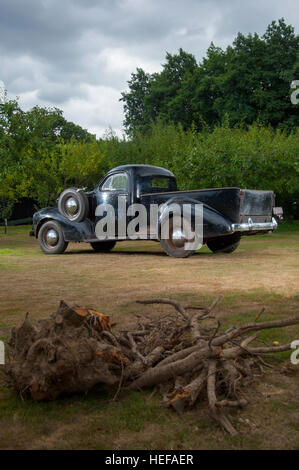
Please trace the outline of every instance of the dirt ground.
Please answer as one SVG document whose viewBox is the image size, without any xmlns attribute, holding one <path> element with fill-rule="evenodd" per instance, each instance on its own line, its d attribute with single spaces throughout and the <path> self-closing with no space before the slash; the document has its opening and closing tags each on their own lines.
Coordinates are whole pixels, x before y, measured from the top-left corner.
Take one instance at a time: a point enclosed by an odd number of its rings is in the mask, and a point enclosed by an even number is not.
<svg viewBox="0 0 299 470">
<path fill-rule="evenodd" d="M 226 324 L 252 320 L 262 305 L 266 307 L 265 320 L 298 314 L 299 300 L 299 225 L 280 229 L 275 234 L 256 237 L 244 237 L 238 250 L 232 254 L 213 254 L 205 247 L 189 259 L 176 259 L 165 256 L 157 242 L 119 242 L 113 251 L 107 254 L 95 253 L 86 244 L 70 244 L 64 255 L 46 256 L 41 252 L 35 239 L 28 237 L 29 227 L 11 228 L 8 236 L 0 235 L 0 339 L 7 339 L 11 327 L 28 311 L 33 321 L 45 317 L 56 309 L 61 299 L 72 301 L 107 314 L 120 326 L 132 322 L 136 314 L 153 315 L 169 310 L 169 306 L 136 305 L 137 298 L 172 297 L 186 303 L 207 305 L 220 294 L 224 298 L 217 307 L 217 315 Z M 182 418 L 162 408 L 158 397 L 151 397 L 149 392 L 140 393 L 123 391 L 119 402 L 112 404 L 106 392 L 91 393 L 87 398 L 78 396 L 43 404 L 24 402 L 3 385 L 0 390 L 0 448 L 109 448 L 113 449 L 152 448 L 184 449 L 191 448 L 299 448 L 299 373 L 288 369 L 289 357 L 287 352 L 274 361 L 274 370 L 258 377 L 249 392 L 251 403 L 245 410 L 233 412 L 231 417 L 241 433 L 237 438 L 228 437 L 208 415 L 202 405 Z M 299 328 L 289 327 L 286 332 L 268 332 L 263 339 L 268 341 L 290 339 L 299 339 Z"/>
</svg>

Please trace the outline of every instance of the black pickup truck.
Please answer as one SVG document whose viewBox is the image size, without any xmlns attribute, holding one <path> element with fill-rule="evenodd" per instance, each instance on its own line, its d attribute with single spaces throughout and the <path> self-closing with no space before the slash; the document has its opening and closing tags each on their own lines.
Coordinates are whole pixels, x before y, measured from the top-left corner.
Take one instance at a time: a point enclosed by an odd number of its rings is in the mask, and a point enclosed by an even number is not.
<svg viewBox="0 0 299 470">
<path fill-rule="evenodd" d="M 188 206 L 193 214 L 193 210 L 199 203 L 202 208 L 202 243 L 207 245 L 212 252 L 231 253 L 239 246 L 241 236 L 272 232 L 277 226 L 277 220 L 282 217 L 282 209 L 274 207 L 275 196 L 273 191 L 249 190 L 236 187 L 182 191 L 178 191 L 175 176 L 169 171 L 160 167 L 136 164 L 119 166 L 109 171 L 94 190 L 90 192 L 74 188 L 64 190 L 58 198 L 57 207 L 41 209 L 33 215 L 33 234 L 39 241 L 41 249 L 47 254 L 58 254 L 64 252 L 69 242 L 88 242 L 96 252 L 112 250 L 117 241 L 128 239 L 127 226 L 132 217 L 128 217 L 127 209 L 130 205 L 139 204 L 148 209 L 152 206 L 158 206 L 156 231 L 151 232 L 148 218 L 145 229 L 139 231 L 138 239 L 154 239 L 160 241 L 164 250 L 168 255 L 176 257 L 187 257 L 195 251 L 185 247 L 187 241 L 183 230 L 177 230 L 171 221 L 173 216 L 169 212 L 169 207 L 173 204 L 177 207 Z M 99 206 L 108 204 L 115 209 L 113 220 L 116 230 L 113 236 L 107 232 L 107 236 L 99 238 L 96 225 L 108 214 L 98 210 Z M 168 214 L 167 237 L 161 237 L 161 231 L 167 213 Z M 119 207 L 119 200 L 122 204 L 122 211 Z"/>
</svg>

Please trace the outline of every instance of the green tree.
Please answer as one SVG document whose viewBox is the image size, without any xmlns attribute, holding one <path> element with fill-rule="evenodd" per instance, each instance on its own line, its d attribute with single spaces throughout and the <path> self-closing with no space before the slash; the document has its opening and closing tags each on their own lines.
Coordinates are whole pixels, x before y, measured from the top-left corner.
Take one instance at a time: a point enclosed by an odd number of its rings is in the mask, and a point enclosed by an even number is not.
<svg viewBox="0 0 299 470">
<path fill-rule="evenodd" d="M 142 68 L 137 68 L 136 73 L 131 73 L 131 80 L 128 81 L 129 91 L 127 92 L 122 92 L 122 97 L 120 100 L 124 102 L 125 119 L 123 123 L 128 135 L 132 136 L 137 130 L 145 127 L 150 121 L 145 105 L 145 98 L 149 92 L 150 84 L 153 78 L 150 74 L 144 72 Z"/>
<path fill-rule="evenodd" d="M 156 120 L 158 117 L 166 122 L 173 121 L 178 122 L 177 119 L 181 109 L 175 105 L 171 106 L 171 101 L 175 98 L 182 85 L 184 78 L 195 70 L 197 66 L 196 61 L 193 55 L 179 49 L 178 54 L 171 55 L 170 53 L 166 53 L 166 62 L 162 66 L 162 73 L 146 74 L 143 70 L 139 68 L 136 73 L 132 73 L 131 78 L 128 82 L 130 92 L 123 92 L 121 100 L 124 102 L 124 109 L 125 115 L 124 126 L 129 136 L 133 136 L 138 130 L 145 131 L 149 128 L 150 123 Z"/>
<path fill-rule="evenodd" d="M 52 204 L 62 186 L 61 180 L 60 167 L 62 148 L 59 143 L 76 142 L 94 142 L 96 138 L 79 126 L 65 120 L 61 110 L 54 108 L 43 108 L 36 106 L 24 113 L 16 100 L 0 104 L 0 198 L 16 201 L 22 197 L 28 197 L 32 199 L 40 206 Z M 86 158 L 83 151 L 82 160 Z"/>
<path fill-rule="evenodd" d="M 225 71 L 226 61 L 226 53 L 220 48 L 211 43 L 207 51 L 207 57 L 203 59 L 202 64 L 195 69 L 193 73 L 189 73 L 185 76 L 180 89 L 177 95 L 169 106 L 178 106 L 177 120 L 173 121 L 182 124 L 185 129 L 189 128 L 193 123 L 199 129 L 206 125 L 216 125 L 221 119 L 219 112 L 219 104 L 224 96 L 221 79 Z"/>
<path fill-rule="evenodd" d="M 181 115 L 182 110 L 184 117 L 188 112 L 188 107 L 182 109 L 182 106 L 178 107 L 173 101 L 179 92 L 186 77 L 193 74 L 197 67 L 196 61 L 193 55 L 188 53 L 181 49 L 180 48 L 178 54 L 173 55 L 169 53 L 166 54 L 166 63 L 162 65 L 162 70 L 160 73 L 154 74 L 149 88 L 149 92 L 145 97 L 145 108 L 151 120 L 156 120 L 158 117 L 165 122 L 171 122 L 169 121 L 182 122 Z"/>
<path fill-rule="evenodd" d="M 257 34 L 245 36 L 239 33 L 232 46 L 226 49 L 226 65 L 224 73 L 219 76 L 218 81 L 222 94 L 220 99 L 214 102 L 220 119 L 225 113 L 229 114 L 232 125 L 240 122 L 251 123 L 258 119 L 275 127 L 279 125 L 286 127 L 299 124 L 298 113 L 290 101 L 290 84 L 293 79 L 294 67 L 298 59 L 299 37 L 295 35 L 294 28 L 286 24 L 282 18 L 277 23 L 273 21 L 261 39 Z"/>
<path fill-rule="evenodd" d="M 59 145 L 59 152 L 61 156 L 58 166 L 58 172 L 60 179 L 60 184 L 59 191 L 68 186 L 85 187 L 89 190 L 93 189 L 110 168 L 109 163 L 96 139 L 91 140 L 88 142 L 79 142 L 73 137 L 69 142 L 61 142 Z"/>
<path fill-rule="evenodd" d="M 85 129 L 84 129 L 80 126 L 70 121 L 63 119 L 60 126 L 59 133 L 59 137 L 66 141 L 71 140 L 69 139 L 73 138 L 78 141 L 88 141 L 92 140 L 95 136 L 91 134 Z"/>
<path fill-rule="evenodd" d="M 213 127 L 220 124 L 228 114 L 231 126 L 241 122 L 248 125 L 258 120 L 275 127 L 279 126 L 290 129 L 299 125 L 298 109 L 290 101 L 290 83 L 299 75 L 299 37 L 292 26 L 285 23 L 284 18 L 271 23 L 262 37 L 255 33 L 246 35 L 239 33 L 233 43 L 224 50 L 211 44 L 201 63 L 197 65 L 194 57 L 181 49 L 174 55 L 167 53 L 166 60 L 161 72 L 151 75 L 146 85 L 146 92 L 142 94 L 140 90 L 146 73 L 132 75 L 133 79 L 129 83 L 130 92 L 123 94 L 125 117 L 125 124 L 131 137 L 136 130 L 147 130 L 150 123 L 159 119 L 166 122 L 180 123 L 186 130 L 194 124 L 200 129 L 204 124 Z M 137 117 L 134 106 L 137 101 L 140 112 Z"/>
</svg>

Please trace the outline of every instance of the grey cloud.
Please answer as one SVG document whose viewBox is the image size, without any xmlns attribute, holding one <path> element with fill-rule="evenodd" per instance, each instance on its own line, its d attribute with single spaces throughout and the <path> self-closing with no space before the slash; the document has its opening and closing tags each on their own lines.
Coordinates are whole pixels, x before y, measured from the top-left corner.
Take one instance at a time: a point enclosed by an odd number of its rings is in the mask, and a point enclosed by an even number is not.
<svg viewBox="0 0 299 470">
<path fill-rule="evenodd" d="M 82 99 L 86 98 L 86 92 L 80 88 L 79 84 L 61 83 L 55 83 L 49 82 L 51 83 L 46 83 L 39 89 L 37 94 L 37 98 L 45 102 L 56 103 L 54 104 L 60 105 L 69 99 L 71 99 L 74 95 L 78 98 L 82 98 Z"/>
<path fill-rule="evenodd" d="M 175 53 L 180 46 L 201 60 L 211 41 L 220 46 L 225 47 L 232 42 L 238 32 L 257 32 L 261 35 L 271 21 L 283 16 L 299 30 L 299 8 L 295 0 L 271 0 L 244 2 L 237 0 L 40 0 L 0 0 L 0 77 L 5 83 L 10 95 L 19 95 L 27 106 L 37 104 L 61 107 L 77 123 L 101 130 L 110 125 L 119 130 L 122 117 L 118 100 L 132 72 L 139 66 L 150 72 L 158 71 L 165 59 L 165 52 Z M 98 100 L 98 107 L 93 101 Z"/>
</svg>

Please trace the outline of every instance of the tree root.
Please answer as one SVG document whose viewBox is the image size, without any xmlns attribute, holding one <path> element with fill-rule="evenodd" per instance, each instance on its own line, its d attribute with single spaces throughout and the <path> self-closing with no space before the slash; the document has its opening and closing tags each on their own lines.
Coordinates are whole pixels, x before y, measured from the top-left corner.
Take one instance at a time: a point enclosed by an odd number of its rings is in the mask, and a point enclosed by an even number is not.
<svg viewBox="0 0 299 470">
<path fill-rule="evenodd" d="M 181 413 L 206 399 L 212 417 L 230 434 L 235 435 L 237 431 L 226 415 L 226 409 L 246 406 L 249 402 L 242 391 L 252 380 L 255 368 L 261 361 L 261 356 L 290 349 L 290 343 L 279 346 L 259 346 L 254 343 L 258 335 L 247 335 L 261 330 L 299 324 L 299 317 L 267 322 L 259 322 L 263 308 L 253 322 L 222 332 L 220 321 L 210 314 L 221 299 L 216 299 L 210 307 L 190 306 L 184 307 L 176 300 L 163 298 L 138 301 L 143 304 L 164 304 L 173 306 L 175 310 L 156 319 L 138 316 L 137 321 L 130 330 L 112 331 L 107 315 L 62 301 L 57 311 L 33 327 L 27 316 L 12 330 L 10 341 L 10 362 L 3 368 L 10 383 L 22 396 L 30 395 L 34 400 L 51 400 L 63 395 L 88 391 L 96 387 L 107 387 L 114 390 L 114 400 L 118 397 L 122 387 L 139 390 L 146 388 L 162 389 L 164 404 Z"/>
</svg>

